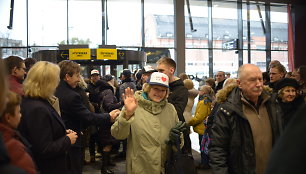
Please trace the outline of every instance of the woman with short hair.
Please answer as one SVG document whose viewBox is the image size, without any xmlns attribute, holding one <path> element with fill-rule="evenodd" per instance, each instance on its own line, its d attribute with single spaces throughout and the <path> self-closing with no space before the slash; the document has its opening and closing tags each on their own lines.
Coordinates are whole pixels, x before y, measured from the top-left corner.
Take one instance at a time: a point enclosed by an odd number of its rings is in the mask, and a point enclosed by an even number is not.
<svg viewBox="0 0 306 174">
<path fill-rule="evenodd" d="M 288 123 L 291 119 L 294 114 L 298 109 L 304 101 L 302 96 L 300 96 L 298 91 L 299 87 L 299 83 L 294 79 L 288 78 L 284 78 L 276 83 L 275 88 L 277 92 L 277 99 L 283 111 L 284 115 L 284 125 L 287 125 Z"/>
<path fill-rule="evenodd" d="M 69 173 L 69 156 L 67 156 L 67 152 L 71 145 L 75 143 L 77 136 L 75 132 L 71 130 L 66 130 L 65 126 L 60 115 L 60 112 L 58 100 L 54 95 L 55 90 L 58 85 L 59 81 L 60 68 L 56 65 L 50 62 L 40 61 L 31 68 L 24 83 L 24 89 L 25 95 L 22 101 L 21 108 L 22 117 L 20 122 L 19 129 L 22 135 L 28 140 L 32 147 L 33 157 L 41 174 Z"/>
</svg>

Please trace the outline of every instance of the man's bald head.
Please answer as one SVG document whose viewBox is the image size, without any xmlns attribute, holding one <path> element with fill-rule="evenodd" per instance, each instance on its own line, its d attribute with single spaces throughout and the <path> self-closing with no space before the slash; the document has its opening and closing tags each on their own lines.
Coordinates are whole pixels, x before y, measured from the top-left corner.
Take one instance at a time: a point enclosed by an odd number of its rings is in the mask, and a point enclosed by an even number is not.
<svg viewBox="0 0 306 174">
<path fill-rule="evenodd" d="M 255 72 L 261 72 L 261 71 L 258 66 L 257 66 L 253 64 L 245 64 L 241 66 L 240 66 L 238 70 L 238 79 L 241 79 L 246 78 L 244 77 L 250 73 Z"/>
</svg>

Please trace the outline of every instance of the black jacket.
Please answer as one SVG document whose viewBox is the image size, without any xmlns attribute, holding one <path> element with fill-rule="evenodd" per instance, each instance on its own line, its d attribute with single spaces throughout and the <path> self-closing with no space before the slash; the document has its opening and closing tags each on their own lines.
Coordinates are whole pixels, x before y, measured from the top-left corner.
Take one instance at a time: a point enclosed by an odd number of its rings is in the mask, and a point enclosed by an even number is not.
<svg viewBox="0 0 306 174">
<path fill-rule="evenodd" d="M 136 89 L 136 86 L 134 82 L 133 82 L 131 78 L 127 78 L 123 80 L 122 79 L 122 83 L 119 88 L 119 96 L 121 101 L 122 101 L 122 97 L 121 99 L 123 93 L 125 92 L 125 89 L 129 87 L 131 90 L 132 88 L 135 93 Z"/>
<path fill-rule="evenodd" d="M 181 121 L 185 122 L 185 117 L 184 119 L 183 113 L 187 104 L 188 100 L 188 94 L 189 96 L 188 90 L 184 85 L 183 81 L 180 79 L 179 79 L 169 83 L 170 93 L 168 98 L 168 102 L 172 104 L 175 108 L 177 112 L 178 118 Z M 187 130 L 183 132 L 184 138 L 184 146 L 181 150 L 185 153 L 190 153 L 190 155 L 192 151 L 191 148 L 191 141 L 189 136 L 190 132 L 189 129 L 185 129 Z"/>
<path fill-rule="evenodd" d="M 114 89 L 111 85 L 104 81 L 100 81 L 100 91 L 101 91 L 100 95 L 101 101 L 101 105 L 103 108 L 104 112 L 111 112 L 112 110 L 121 108 L 121 103 L 117 101 L 117 99 L 114 94 Z"/>
<path fill-rule="evenodd" d="M 210 164 L 215 174 L 255 174 L 256 170 L 256 166 L 255 151 L 251 127 L 242 110 L 241 93 L 240 89 L 236 86 L 230 93 L 225 102 L 221 104 L 215 116 L 211 132 L 212 130 L 211 139 L 212 137 L 211 145 L 209 149 Z M 283 129 L 282 112 L 279 106 L 276 102 L 276 99 L 271 97 L 265 104 L 270 120 L 272 131 L 273 145 Z M 265 90 L 262 92 L 268 94 Z"/>
<path fill-rule="evenodd" d="M 282 102 L 280 98 L 278 100 L 281 108 L 284 114 L 284 125 L 286 126 L 289 122 L 295 113 L 298 109 L 304 102 L 304 100 L 302 96 L 298 96 L 291 102 Z"/>
<path fill-rule="evenodd" d="M 183 114 L 184 111 L 188 101 L 188 96 L 189 94 L 187 89 L 184 85 L 183 80 L 182 82 L 181 78 L 170 83 L 169 82 L 170 92 L 168 99 L 168 102 L 172 104 L 175 108 L 177 112 L 180 121 L 186 122 L 185 121 Z"/>
<path fill-rule="evenodd" d="M 293 117 L 290 122 L 287 126 L 283 134 L 275 146 L 271 154 L 267 169 L 265 174 L 300 174 L 305 173 L 306 169 L 305 160 L 306 162 L 306 153 L 305 149 L 306 145 L 306 138 L 305 134 L 306 130 L 306 107 L 305 102 L 299 109 Z"/>
<path fill-rule="evenodd" d="M 91 81 L 88 85 L 87 90 L 89 93 L 89 100 L 90 102 L 99 103 L 101 101 L 99 97 L 100 91 L 99 92 L 100 83 L 98 83 L 102 80 L 98 80 L 96 84 L 93 84 Z"/>
<path fill-rule="evenodd" d="M 33 153 L 33 158 L 36 163 L 38 168 L 42 174 L 67 173 L 68 171 L 69 162 L 67 160 L 67 152 L 71 145 L 70 139 L 66 134 L 66 128 L 61 118 L 53 107 L 49 103 L 47 100 L 36 98 L 32 98 L 24 97 L 22 101 L 21 108 L 22 117 L 18 128 L 20 132 L 28 141 L 31 145 L 31 149 Z"/>
<path fill-rule="evenodd" d="M 82 147 L 81 138 L 80 140 L 81 135 L 81 131 L 84 129 L 85 125 L 101 125 L 110 122 L 110 117 L 108 113 L 102 114 L 98 114 L 90 112 L 84 105 L 82 102 L 81 96 L 72 88 L 68 85 L 65 81 L 61 80 L 59 86 L 58 86 L 55 94 L 59 99 L 61 114 L 62 117 L 67 128 L 77 132 L 78 136 L 78 138 L 76 142 L 73 146 L 75 146 Z"/>
<path fill-rule="evenodd" d="M 221 88 L 222 90 L 223 86 L 223 85 L 226 79 L 222 80 L 224 81 L 219 82 L 215 88 L 214 92 L 215 91 L 216 94 Z"/>
</svg>

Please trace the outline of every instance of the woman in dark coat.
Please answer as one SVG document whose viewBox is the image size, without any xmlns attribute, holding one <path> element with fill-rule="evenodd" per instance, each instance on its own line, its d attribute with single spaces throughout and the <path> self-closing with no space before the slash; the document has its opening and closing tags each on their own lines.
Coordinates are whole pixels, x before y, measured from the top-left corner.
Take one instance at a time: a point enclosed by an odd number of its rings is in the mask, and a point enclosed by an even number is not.
<svg viewBox="0 0 306 174">
<path fill-rule="evenodd" d="M 64 174 L 69 173 L 69 156 L 67 156 L 67 152 L 71 145 L 75 143 L 77 136 L 75 132 L 71 130 L 66 130 L 65 126 L 60 115 L 58 99 L 53 95 L 59 82 L 59 78 L 60 68 L 56 65 L 49 62 L 42 61 L 35 64 L 29 71 L 24 83 L 24 88 L 25 96 L 22 101 L 21 108 L 22 117 L 19 126 L 19 130 L 24 137 L 28 140 L 32 147 L 33 157 L 41 174 Z"/>
<path fill-rule="evenodd" d="M 303 97 L 298 94 L 299 85 L 297 81 L 294 79 L 289 78 L 285 78 L 276 83 L 275 88 L 276 89 L 278 94 L 278 98 L 277 99 L 283 111 L 284 115 L 284 125 L 286 126 L 291 119 L 292 117 L 301 105 L 304 102 Z"/>
<path fill-rule="evenodd" d="M 106 113 L 111 112 L 112 110 L 121 108 L 122 106 L 121 102 L 118 102 L 118 101 L 115 95 L 116 88 L 114 86 L 114 77 L 111 75 L 105 75 L 102 79 L 102 80 L 97 82 L 98 85 L 99 83 L 100 89 L 100 93 L 102 110 Z M 115 137 L 114 139 L 111 135 L 111 134 L 110 130 L 113 123 L 109 122 L 110 123 L 104 126 L 99 128 L 99 133 L 101 140 L 101 144 L 103 148 L 102 153 L 102 164 L 101 173 L 104 174 L 112 173 L 112 171 L 108 169 L 109 164 L 111 164 L 110 159 L 110 152 L 112 148 L 112 145 L 116 143 Z"/>
</svg>

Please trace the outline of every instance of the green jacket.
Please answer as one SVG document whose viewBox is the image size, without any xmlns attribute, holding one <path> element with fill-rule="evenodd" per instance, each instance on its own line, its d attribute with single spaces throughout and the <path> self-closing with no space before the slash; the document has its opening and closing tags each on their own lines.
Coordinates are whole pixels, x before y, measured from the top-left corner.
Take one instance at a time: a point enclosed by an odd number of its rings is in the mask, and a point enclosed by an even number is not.
<svg viewBox="0 0 306 174">
<path fill-rule="evenodd" d="M 165 142 L 169 139 L 169 133 L 171 128 L 175 126 L 178 121 L 177 113 L 173 105 L 164 100 L 158 103 L 145 99 L 142 95 L 142 91 L 136 91 L 135 96 L 138 101 L 138 106 L 133 117 L 127 120 L 123 117 L 125 108 L 122 111 L 111 128 L 111 134 L 117 139 L 123 139 L 128 138 L 127 157 L 126 162 L 127 174 L 159 174 L 164 173 L 164 165 L 167 153 L 167 146 Z"/>
</svg>

